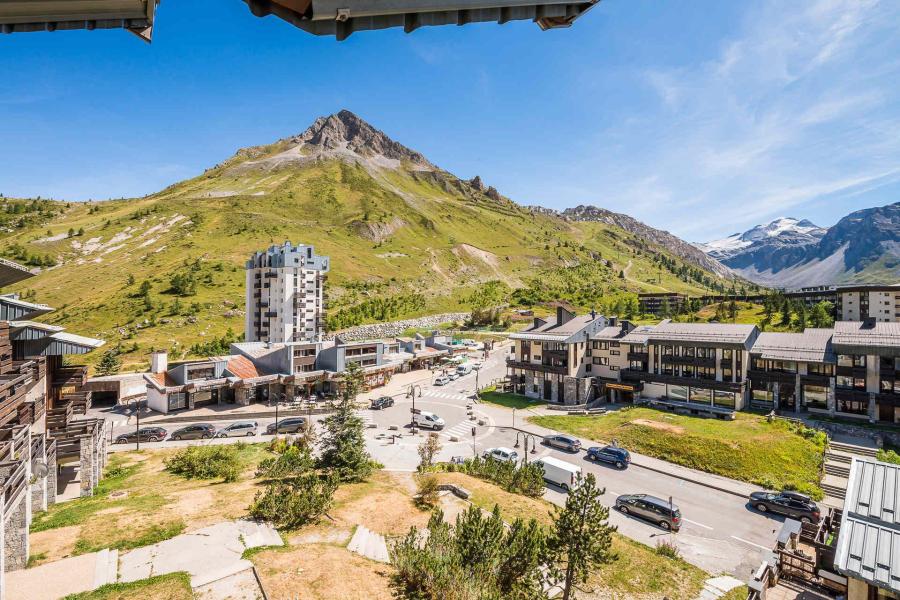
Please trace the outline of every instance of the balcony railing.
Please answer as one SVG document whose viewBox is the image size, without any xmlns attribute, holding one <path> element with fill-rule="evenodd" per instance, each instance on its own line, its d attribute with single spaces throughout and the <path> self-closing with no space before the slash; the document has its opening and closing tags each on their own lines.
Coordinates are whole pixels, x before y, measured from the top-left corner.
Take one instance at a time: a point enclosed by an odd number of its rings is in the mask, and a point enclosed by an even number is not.
<svg viewBox="0 0 900 600">
<path fill-rule="evenodd" d="M 519 361 L 511 357 L 507 359 L 507 366 L 511 368 L 517 368 L 542 372 L 547 372 L 559 374 L 568 374 L 568 366 L 560 366 L 529 362 Z"/>
<path fill-rule="evenodd" d="M 644 362 L 649 362 L 649 352 L 627 352 L 627 358 L 629 361 Z"/>
</svg>

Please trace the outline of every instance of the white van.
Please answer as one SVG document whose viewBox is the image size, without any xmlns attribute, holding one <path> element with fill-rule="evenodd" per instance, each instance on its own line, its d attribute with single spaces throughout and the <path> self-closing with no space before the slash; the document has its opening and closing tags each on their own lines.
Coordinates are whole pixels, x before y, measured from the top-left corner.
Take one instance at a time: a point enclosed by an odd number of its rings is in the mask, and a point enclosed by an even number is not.
<svg viewBox="0 0 900 600">
<path fill-rule="evenodd" d="M 549 456 L 545 456 L 533 462 L 541 465 L 544 473 L 544 480 L 554 484 L 568 491 L 574 488 L 577 484 L 582 473 L 581 467 L 559 459 Z"/>
<path fill-rule="evenodd" d="M 434 413 L 426 411 L 422 411 L 419 413 L 413 415 L 413 422 L 420 427 L 435 430 L 442 430 L 445 425 L 445 421 Z"/>
<path fill-rule="evenodd" d="M 464 363 L 457 367 L 456 371 L 459 376 L 463 376 L 467 375 L 472 372 L 473 368 L 472 363 Z"/>
</svg>

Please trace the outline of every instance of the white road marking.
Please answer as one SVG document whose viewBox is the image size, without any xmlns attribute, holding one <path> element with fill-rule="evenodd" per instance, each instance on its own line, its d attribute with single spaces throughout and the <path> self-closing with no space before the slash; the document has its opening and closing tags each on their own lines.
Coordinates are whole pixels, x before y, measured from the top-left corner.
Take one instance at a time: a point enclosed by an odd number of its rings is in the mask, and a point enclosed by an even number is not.
<svg viewBox="0 0 900 600">
<path fill-rule="evenodd" d="M 701 523 L 693 521 L 689 519 L 682 517 L 682 520 L 688 523 L 699 526 L 708 530 L 713 530 L 713 527 L 711 527 Z"/>
<path fill-rule="evenodd" d="M 763 546 L 736 536 L 729 536 L 732 538 L 743 543 L 759 548 L 763 550 L 770 551 L 772 550 L 772 548 Z"/>
</svg>

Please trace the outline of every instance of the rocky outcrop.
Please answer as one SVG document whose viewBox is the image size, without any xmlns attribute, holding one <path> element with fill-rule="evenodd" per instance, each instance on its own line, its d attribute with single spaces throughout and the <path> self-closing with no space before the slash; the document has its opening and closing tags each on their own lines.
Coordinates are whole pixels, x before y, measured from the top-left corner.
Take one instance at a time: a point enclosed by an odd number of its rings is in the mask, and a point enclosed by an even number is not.
<svg viewBox="0 0 900 600">
<path fill-rule="evenodd" d="M 363 325 L 354 327 L 327 335 L 325 339 L 330 340 L 338 336 L 345 340 L 363 340 L 389 338 L 399 336 L 409 329 L 415 328 L 428 329 L 436 328 L 441 324 L 453 322 L 463 322 L 470 317 L 470 313 L 459 312 L 431 315 L 424 317 L 383 323 Z"/>
<path fill-rule="evenodd" d="M 574 208 L 565 209 L 560 215 L 566 219 L 574 221 L 590 221 L 601 222 L 618 227 L 628 232 L 645 239 L 649 242 L 663 247 L 671 253 L 686 261 L 697 265 L 722 277 L 729 277 L 733 275 L 729 268 L 691 244 L 666 231 L 656 229 L 630 216 L 594 206 L 586 205 L 580 205 Z"/>
</svg>

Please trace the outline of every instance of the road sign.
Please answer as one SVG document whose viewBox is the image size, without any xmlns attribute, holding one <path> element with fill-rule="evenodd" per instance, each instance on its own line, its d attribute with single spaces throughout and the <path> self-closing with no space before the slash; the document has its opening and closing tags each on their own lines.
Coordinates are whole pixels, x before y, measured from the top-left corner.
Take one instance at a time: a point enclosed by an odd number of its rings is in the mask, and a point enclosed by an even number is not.
<svg viewBox="0 0 900 600">
<path fill-rule="evenodd" d="M 421 414 L 421 409 L 411 408 L 410 411 L 413 414 Z"/>
<path fill-rule="evenodd" d="M 471 428 L 472 434 L 472 436 L 475 437 L 476 435 L 476 428 L 474 427 Z"/>
</svg>

